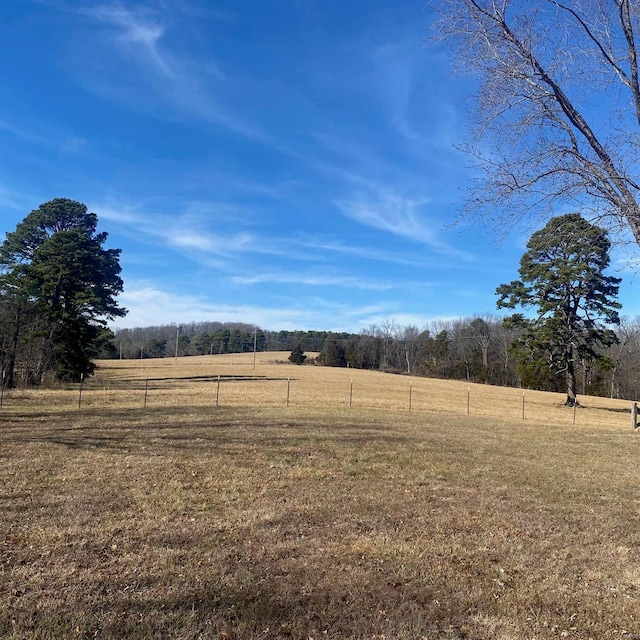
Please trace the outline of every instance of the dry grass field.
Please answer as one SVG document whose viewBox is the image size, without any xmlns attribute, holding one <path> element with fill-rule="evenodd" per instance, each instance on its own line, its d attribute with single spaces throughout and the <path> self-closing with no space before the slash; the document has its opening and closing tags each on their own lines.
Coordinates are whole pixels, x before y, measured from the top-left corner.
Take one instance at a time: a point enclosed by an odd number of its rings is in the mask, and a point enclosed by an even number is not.
<svg viewBox="0 0 640 640">
<path fill-rule="evenodd" d="M 526 391 L 517 390 L 413 378 L 409 411 L 409 378 L 371 372 L 288 365 L 285 354 L 259 354 L 254 370 L 253 354 L 157 360 L 101 362 L 97 374 L 85 384 L 79 406 L 79 388 L 5 392 L 0 418 L 0 638 L 106 638 L 323 639 L 327 638 L 454 639 L 640 638 L 640 432 L 630 430 L 629 402 L 583 397 L 584 408 L 566 409 L 561 395 Z"/>
</svg>

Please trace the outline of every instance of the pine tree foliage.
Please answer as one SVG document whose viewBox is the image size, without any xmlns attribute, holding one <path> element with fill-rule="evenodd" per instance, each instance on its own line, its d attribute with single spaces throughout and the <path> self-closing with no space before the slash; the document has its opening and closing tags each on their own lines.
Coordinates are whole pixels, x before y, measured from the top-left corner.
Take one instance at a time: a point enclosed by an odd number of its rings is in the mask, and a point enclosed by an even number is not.
<svg viewBox="0 0 640 640">
<path fill-rule="evenodd" d="M 317 358 L 320 365 L 333 367 L 345 367 L 347 363 L 345 349 L 336 339 L 331 338 L 326 341 L 323 349 Z"/>
<path fill-rule="evenodd" d="M 115 297 L 124 289 L 120 276 L 119 249 L 104 249 L 107 233 L 97 231 L 97 215 L 89 212 L 84 204 L 59 197 L 33 211 L 6 238 L 0 247 L 0 297 L 4 305 L 12 308 L 14 337 L 5 363 L 10 385 L 16 381 L 16 364 L 21 367 L 23 379 L 39 384 L 50 371 L 58 380 L 77 380 L 93 371 L 92 360 L 112 335 L 106 328 L 107 321 L 127 314 L 118 304 Z"/>
<path fill-rule="evenodd" d="M 298 343 L 293 349 L 290 354 L 289 359 L 293 364 L 300 365 L 304 363 L 307 358 L 304 352 L 300 343 Z"/>
<path fill-rule="evenodd" d="M 600 357 L 600 348 L 610 346 L 616 342 L 616 335 L 610 327 L 619 323 L 618 311 L 622 306 L 615 300 L 621 279 L 604 274 L 610 262 L 609 252 L 611 244 L 605 230 L 588 222 L 577 213 L 552 218 L 543 229 L 534 233 L 527 245 L 528 249 L 521 258 L 519 272 L 521 279 L 498 286 L 498 308 L 536 308 L 536 319 L 527 319 L 519 313 L 510 319 L 512 325 L 524 329 L 517 350 L 523 372 L 539 370 L 543 359 L 555 371 L 565 373 L 567 404 L 576 404 L 576 365 L 580 361 L 593 362 Z"/>
</svg>

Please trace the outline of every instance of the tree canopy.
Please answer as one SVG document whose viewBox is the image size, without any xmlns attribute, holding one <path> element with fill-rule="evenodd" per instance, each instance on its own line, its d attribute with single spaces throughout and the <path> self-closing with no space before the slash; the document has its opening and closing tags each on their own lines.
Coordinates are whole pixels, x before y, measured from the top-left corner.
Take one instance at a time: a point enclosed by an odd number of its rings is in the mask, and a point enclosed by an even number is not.
<svg viewBox="0 0 640 640">
<path fill-rule="evenodd" d="M 502 222 L 502 229 L 526 213 L 548 213 L 555 202 L 572 202 L 584 211 L 589 210 L 612 229 L 628 228 L 640 245 L 640 170 L 636 159 L 640 145 L 640 85 L 637 35 L 640 28 L 640 4 L 632 0 L 434 0 L 442 16 L 435 26 L 437 37 L 457 44 L 458 68 L 478 78 L 481 84 L 473 104 L 474 132 L 465 148 L 484 168 L 480 188 L 474 184 L 467 201 L 468 211 Z"/>
<path fill-rule="evenodd" d="M 622 306 L 615 300 L 621 279 L 603 274 L 610 262 L 609 253 L 611 243 L 605 230 L 588 222 L 577 213 L 552 218 L 543 229 L 534 233 L 527 245 L 528 249 L 521 258 L 519 272 L 521 279 L 498 286 L 498 308 L 534 307 L 538 316 L 530 321 L 519 313 L 509 320 L 525 329 L 517 349 L 523 368 L 539 367 L 543 360 L 555 372 L 565 372 L 568 405 L 577 403 L 575 373 L 577 361 L 593 361 L 599 357 L 598 347 L 612 345 L 616 340 L 615 333 L 607 326 L 619 323 L 618 309 Z"/>
<path fill-rule="evenodd" d="M 304 353 L 302 346 L 299 342 L 293 348 L 289 357 L 290 362 L 297 365 L 301 365 L 306 361 L 307 357 Z"/>
<path fill-rule="evenodd" d="M 103 248 L 108 236 L 106 232 L 97 232 L 97 215 L 89 212 L 84 204 L 64 198 L 58 198 L 41 205 L 27 216 L 6 238 L 0 247 L 0 297 L 3 303 L 3 324 L 11 329 L 12 338 L 3 355 L 4 369 L 10 385 L 15 383 L 16 364 L 20 365 L 25 381 L 40 383 L 46 373 L 51 372 L 60 380 L 76 380 L 93 371 L 92 358 L 96 356 L 111 333 L 106 330 L 106 321 L 127 314 L 118 304 L 115 297 L 124 290 L 119 261 L 120 250 Z"/>
</svg>

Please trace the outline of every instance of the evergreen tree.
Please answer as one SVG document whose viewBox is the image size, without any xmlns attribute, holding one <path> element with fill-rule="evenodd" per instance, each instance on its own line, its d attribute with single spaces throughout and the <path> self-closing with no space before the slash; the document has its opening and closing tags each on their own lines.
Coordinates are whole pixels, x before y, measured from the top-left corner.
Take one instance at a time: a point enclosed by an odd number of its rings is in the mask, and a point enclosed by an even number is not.
<svg viewBox="0 0 640 640">
<path fill-rule="evenodd" d="M 354 368 L 363 368 L 363 353 L 360 344 L 360 336 L 352 335 L 349 339 L 345 351 L 345 356 L 348 366 Z"/>
<path fill-rule="evenodd" d="M 144 343 L 142 348 L 144 356 L 148 358 L 160 358 L 165 357 L 166 353 L 166 347 L 167 343 L 166 339 L 160 338 L 152 338 Z"/>
<path fill-rule="evenodd" d="M 297 343 L 293 349 L 288 359 L 294 364 L 299 365 L 303 364 L 306 360 L 306 356 L 303 351 L 301 343 Z"/>
<path fill-rule="evenodd" d="M 96 232 L 97 215 L 89 212 L 84 204 L 59 197 L 32 211 L 6 238 L 0 248 L 0 294 L 3 304 L 9 304 L 16 309 L 14 327 L 17 353 L 19 341 L 38 341 L 37 362 L 33 366 L 33 380 L 39 383 L 46 372 L 51 371 L 61 380 L 77 380 L 93 371 L 91 359 L 97 355 L 109 339 L 111 333 L 106 330 L 106 321 L 126 314 L 126 310 L 118 306 L 115 298 L 123 289 L 119 261 L 120 250 L 102 248 L 108 234 Z M 13 384 L 15 357 L 8 360 L 8 378 Z M 23 322 L 28 315 L 31 322 Z"/>
<path fill-rule="evenodd" d="M 243 336 L 238 329 L 235 329 L 230 332 L 229 347 L 229 353 L 241 353 L 244 351 L 243 347 L 244 343 Z"/>
<path fill-rule="evenodd" d="M 325 343 L 323 351 L 319 355 L 318 360 L 321 365 L 335 367 L 346 367 L 346 362 L 345 351 L 344 347 L 339 344 L 337 340 L 333 339 L 328 339 Z"/>
<path fill-rule="evenodd" d="M 257 329 L 255 337 L 256 343 L 256 351 L 261 352 L 265 351 L 266 349 L 267 340 L 265 332 L 261 329 Z"/>
<path fill-rule="evenodd" d="M 202 332 L 195 335 L 191 341 L 190 346 L 190 355 L 202 355 L 209 354 L 211 349 L 211 338 L 206 332 Z"/>
<path fill-rule="evenodd" d="M 572 406 L 577 403 L 576 392 L 576 362 L 599 359 L 598 347 L 614 345 L 617 335 L 606 326 L 619 323 L 618 309 L 622 306 L 614 300 L 618 293 L 620 278 L 603 275 L 610 262 L 609 253 L 611 245 L 605 230 L 589 223 L 578 214 L 569 214 L 551 219 L 543 229 L 534 233 L 527 245 L 528 249 L 521 258 L 519 272 L 521 279 L 497 287 L 498 308 L 536 307 L 537 318 L 529 321 L 519 314 L 512 318 L 524 329 L 518 351 L 522 364 L 526 364 L 528 371 L 539 373 L 540 359 L 544 358 L 552 369 L 559 373 L 564 372 L 567 396 L 566 404 Z"/>
</svg>

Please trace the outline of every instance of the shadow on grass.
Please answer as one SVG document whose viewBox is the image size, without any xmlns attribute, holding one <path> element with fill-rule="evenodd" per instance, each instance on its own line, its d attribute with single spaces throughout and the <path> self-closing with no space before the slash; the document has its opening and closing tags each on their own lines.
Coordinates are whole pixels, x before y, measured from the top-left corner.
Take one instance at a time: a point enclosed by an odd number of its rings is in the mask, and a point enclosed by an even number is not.
<svg viewBox="0 0 640 640">
<path fill-rule="evenodd" d="M 237 374 L 229 375 L 219 375 L 221 376 L 215 375 L 183 376 L 177 377 L 159 377 L 149 378 L 149 381 L 190 381 L 217 382 L 219 376 L 220 382 L 229 381 L 277 381 L 286 380 L 289 378 L 283 377 L 273 377 L 254 375 L 241 375 Z"/>
<path fill-rule="evenodd" d="M 260 444 L 265 447 L 284 448 L 295 446 L 301 449 L 322 441 L 335 446 L 339 443 L 349 446 L 362 446 L 373 441 L 384 442 L 389 446 L 407 443 L 411 437 L 391 432 L 388 427 L 369 423 L 354 423 L 346 417 L 342 420 L 336 419 L 324 424 L 309 417 L 298 418 L 284 413 L 278 418 L 265 418 L 251 409 L 211 407 L 207 408 L 197 407 L 197 415 L 190 414 L 185 423 L 184 408 L 156 408 L 107 411 L 103 410 L 83 411 L 70 411 L 57 414 L 54 421 L 50 413 L 43 412 L 15 417 L 0 429 L 0 443 L 51 443 L 74 449 L 94 449 L 131 454 L 138 450 L 156 454 L 169 453 L 179 450 L 215 453 L 224 447 Z"/>
<path fill-rule="evenodd" d="M 221 384 L 228 382 L 262 382 L 296 380 L 298 378 L 254 375 L 226 374 L 208 374 L 206 375 L 153 377 L 119 378 L 112 380 L 91 379 L 84 384 L 84 390 L 91 392 L 102 391 L 107 388 L 113 391 L 124 390 L 144 390 L 145 386 L 150 390 L 165 389 L 170 384 L 172 389 L 180 389 L 185 386 L 179 383 L 203 383 L 216 384 L 219 378 Z M 69 391 L 78 390 L 79 384 L 60 387 Z"/>
<path fill-rule="evenodd" d="M 122 611 L 127 611 L 137 622 L 133 628 L 146 637 L 155 637 L 170 630 L 159 619 L 154 625 L 153 618 L 162 611 L 167 619 L 186 619 L 189 627 L 198 633 L 214 632 L 219 635 L 209 637 L 246 639 L 325 638 L 420 638 L 437 632 L 439 638 L 463 638 L 452 631 L 464 624 L 466 604 L 450 598 L 442 608 L 432 591 L 408 595 L 395 582 L 372 584 L 367 579 L 357 580 L 345 579 L 331 586 L 319 585 L 310 592 L 293 589 L 293 584 L 302 585 L 310 580 L 302 571 L 285 576 L 257 579 L 258 584 L 241 588 L 224 590 L 218 585 L 212 585 L 181 597 L 132 602 L 124 600 L 115 604 Z M 98 629 L 110 637 L 125 637 L 117 620 Z M 150 619 L 152 624 L 143 622 Z"/>
<path fill-rule="evenodd" d="M 629 408 L 624 408 L 602 407 L 593 407 L 593 409 L 600 411 L 613 412 L 611 413 L 631 414 L 631 409 Z"/>
<path fill-rule="evenodd" d="M 437 576 L 423 584 L 412 583 L 395 562 L 382 566 L 376 557 L 363 561 L 358 554 L 343 555 L 337 548 L 327 549 L 320 560 L 317 555 L 308 558 L 302 545 L 293 543 L 264 551 L 245 549 L 247 556 L 229 554 L 215 563 L 188 561 L 189 578 L 184 577 L 180 566 L 159 573 L 147 564 L 134 573 L 119 574 L 108 550 L 101 549 L 89 550 L 91 561 L 85 555 L 83 583 L 53 595 L 45 607 L 31 608 L 17 597 L 1 617 L 0 630 L 32 638 L 65 637 L 64 630 L 71 636 L 70 619 L 76 628 L 74 638 L 219 638 L 225 640 L 336 638 L 368 639 L 385 637 L 403 639 L 429 637 L 460 639 L 467 636 L 457 632 L 467 624 L 477 603 L 446 583 L 443 576 Z M 188 539 L 178 545 L 185 548 L 206 546 L 203 540 Z M 167 540 L 156 540 L 158 547 L 148 551 L 151 555 L 166 550 Z"/>
</svg>

